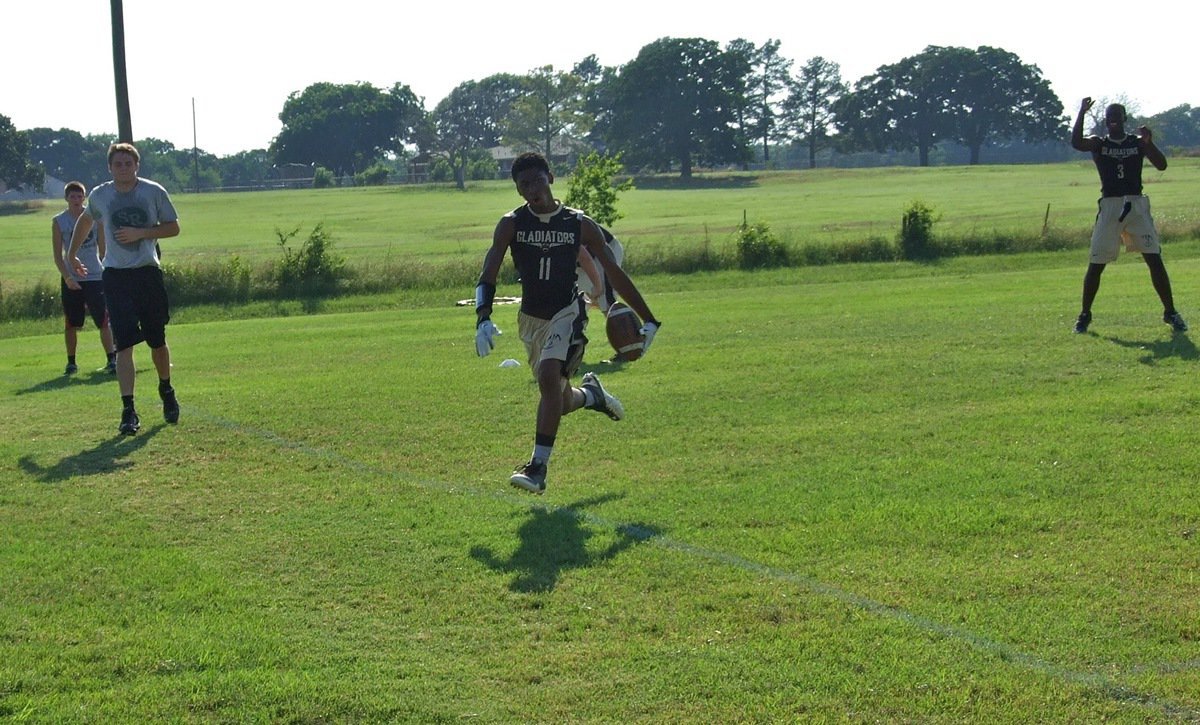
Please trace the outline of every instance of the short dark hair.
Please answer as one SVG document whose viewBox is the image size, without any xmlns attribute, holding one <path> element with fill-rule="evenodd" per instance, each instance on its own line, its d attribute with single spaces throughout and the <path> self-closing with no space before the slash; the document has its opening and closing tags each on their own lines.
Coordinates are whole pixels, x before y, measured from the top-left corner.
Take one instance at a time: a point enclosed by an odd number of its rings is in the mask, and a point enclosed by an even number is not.
<svg viewBox="0 0 1200 725">
<path fill-rule="evenodd" d="M 82 182 L 76 181 L 70 181 L 65 185 L 64 194 L 64 199 L 73 191 L 77 191 L 86 195 L 86 188 Z"/>
<path fill-rule="evenodd" d="M 1120 119 L 1123 121 L 1127 120 L 1127 113 L 1124 105 L 1118 103 L 1114 103 L 1107 106 L 1106 111 L 1106 118 L 1110 113 L 1119 112 Z"/>
<path fill-rule="evenodd" d="M 544 171 L 548 176 L 551 172 L 549 164 L 545 157 L 541 154 L 537 152 L 526 152 L 519 155 L 514 161 L 511 170 L 512 181 L 516 181 L 519 174 L 527 169 L 538 169 Z"/>
</svg>

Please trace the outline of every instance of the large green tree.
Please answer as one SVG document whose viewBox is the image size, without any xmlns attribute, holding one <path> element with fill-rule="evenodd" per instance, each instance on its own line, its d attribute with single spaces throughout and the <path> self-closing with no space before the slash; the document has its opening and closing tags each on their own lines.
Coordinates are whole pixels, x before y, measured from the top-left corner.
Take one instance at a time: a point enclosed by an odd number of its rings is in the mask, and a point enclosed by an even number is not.
<svg viewBox="0 0 1200 725">
<path fill-rule="evenodd" d="M 553 66 L 543 66 L 532 71 L 522 79 L 523 92 L 515 101 L 501 122 L 502 142 L 520 151 L 540 149 L 547 158 L 551 158 L 555 146 L 578 146 L 590 129 L 593 117 L 584 109 L 586 81 L 576 74 L 554 70 Z"/>
<path fill-rule="evenodd" d="M 763 161 L 770 160 L 770 143 L 782 140 L 787 136 L 787 128 L 782 122 L 784 95 L 789 85 L 792 60 L 780 55 L 780 41 L 771 39 L 761 45 L 742 39 L 737 39 L 727 44 L 726 51 L 742 58 L 750 70 L 746 76 L 739 121 L 745 135 L 761 144 Z"/>
<path fill-rule="evenodd" d="M 252 187 L 260 185 L 266 180 L 273 178 L 274 156 L 265 149 L 246 150 L 218 159 L 217 166 L 220 177 L 220 182 L 223 187 L 237 188 L 242 187 Z"/>
<path fill-rule="evenodd" d="M 17 130 L 9 117 L 0 114 L 0 178 L 9 188 L 31 188 L 41 190 L 45 178 L 41 167 L 29 161 L 30 141 L 27 133 Z"/>
<path fill-rule="evenodd" d="M 976 49 L 931 47 L 925 53 L 938 53 L 954 60 L 944 65 L 955 68 L 956 89 L 949 109 L 954 118 L 955 137 L 970 153 L 970 165 L 979 164 L 982 147 L 989 142 L 1014 141 L 1040 142 L 1062 138 L 1066 132 L 1063 105 L 1037 66 L 1023 63 L 1014 53 L 998 48 L 982 46 Z"/>
<path fill-rule="evenodd" d="M 1017 56 L 1004 50 L 984 46 L 977 49 L 929 46 L 922 53 L 879 68 L 876 73 L 859 80 L 853 90 L 835 105 L 836 125 L 852 145 L 881 151 L 917 149 L 920 165 L 928 166 L 930 150 L 940 141 L 955 140 L 970 150 L 970 163 L 978 163 L 982 147 L 987 143 L 1016 140 L 1035 142 L 1061 137 L 1063 129 L 1062 105 L 1036 66 L 1023 64 Z"/>
<path fill-rule="evenodd" d="M 107 149 L 116 139 L 116 135 L 83 135 L 71 129 L 34 128 L 28 131 L 31 144 L 30 157 L 33 162 L 40 164 L 47 174 L 64 181 L 78 180 L 89 187 L 106 180 L 109 176 L 107 165 Z"/>
<path fill-rule="evenodd" d="M 678 168 L 682 178 L 690 178 L 695 162 L 716 164 L 742 161 L 748 154 L 744 137 L 740 134 L 736 112 L 748 69 L 744 57 L 723 51 L 714 41 L 697 38 L 662 38 L 643 47 L 636 58 L 621 68 L 613 82 L 611 100 L 613 107 L 608 139 L 631 167 L 650 167 L 662 171 Z"/>
<path fill-rule="evenodd" d="M 790 84 L 789 94 L 783 105 L 784 125 L 808 149 L 809 167 L 815 169 L 817 152 L 827 144 L 834 119 L 834 104 L 848 90 L 840 75 L 840 66 L 820 56 L 815 56 L 807 61 L 800 69 Z"/>
<path fill-rule="evenodd" d="M 386 154 L 399 152 L 407 142 L 413 139 L 425 113 L 422 101 L 416 97 L 409 87 L 398 83 L 386 91 L 367 83 L 337 84 L 321 82 L 311 85 L 301 92 L 289 95 L 279 117 L 284 126 L 269 148 L 278 163 L 318 164 L 339 174 L 352 174 L 368 167 Z"/>
<path fill-rule="evenodd" d="M 1154 134 L 1155 143 L 1163 148 L 1171 147 L 1188 148 L 1200 147 L 1200 107 L 1192 107 L 1186 103 L 1153 116 L 1144 120 Z"/>
<path fill-rule="evenodd" d="M 477 152 L 500 144 L 502 124 L 510 108 L 525 92 L 521 77 L 511 74 L 496 74 L 478 81 L 467 81 L 456 86 L 435 108 L 432 114 L 436 138 L 434 145 L 437 152 L 445 156 L 453 167 L 456 184 L 460 189 L 465 188 L 468 167 Z"/>
<path fill-rule="evenodd" d="M 605 149 L 608 145 L 607 140 L 612 123 L 613 91 L 619 68 L 608 66 L 602 66 L 594 54 L 576 63 L 572 69 L 572 74 L 580 78 L 583 84 L 581 94 L 584 100 L 583 109 L 589 116 L 590 131 L 585 136 L 592 149 Z"/>
<path fill-rule="evenodd" d="M 942 54 L 931 54 L 927 52 L 879 67 L 876 72 L 857 81 L 852 91 L 842 96 L 834 105 L 835 125 L 840 134 L 843 147 L 850 149 L 870 148 L 876 151 L 917 149 L 920 166 L 928 166 L 930 152 L 938 141 L 954 137 L 954 119 L 948 110 L 953 104 L 952 97 L 956 84 L 948 65 L 953 62 Z"/>
</svg>

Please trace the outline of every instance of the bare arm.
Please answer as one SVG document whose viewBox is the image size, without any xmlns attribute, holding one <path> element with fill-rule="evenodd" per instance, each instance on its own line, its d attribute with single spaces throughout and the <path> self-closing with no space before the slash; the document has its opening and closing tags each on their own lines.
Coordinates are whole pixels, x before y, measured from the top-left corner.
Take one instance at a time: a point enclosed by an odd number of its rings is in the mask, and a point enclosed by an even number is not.
<svg viewBox="0 0 1200 725">
<path fill-rule="evenodd" d="M 52 245 L 55 265 L 59 272 L 64 282 L 69 289 L 78 289 L 79 286 L 70 273 L 68 265 L 64 258 L 64 241 L 61 230 L 57 222 L 52 219 Z"/>
<path fill-rule="evenodd" d="M 1164 171 L 1167 167 L 1167 161 L 1164 154 L 1161 151 L 1153 142 L 1153 135 L 1149 128 L 1142 125 L 1139 129 L 1139 143 L 1145 158 L 1149 160 L 1154 167 L 1160 171 Z"/>
<path fill-rule="evenodd" d="M 658 324 L 657 320 L 630 278 L 618 264 L 606 244 L 603 235 L 594 221 L 586 218 L 582 227 L 582 241 L 599 261 L 615 290 L 641 318 L 644 322 Z"/>
<path fill-rule="evenodd" d="M 78 251 L 92 230 L 94 221 L 88 212 L 84 212 L 76 222 L 68 250 L 64 262 L 78 274 L 84 275 L 88 273 L 87 269 L 77 258 Z"/>
<path fill-rule="evenodd" d="M 515 224 L 513 218 L 505 216 L 499 221 L 494 231 L 492 244 L 485 256 L 477 290 L 477 325 L 485 319 L 489 319 L 492 311 L 492 299 L 494 295 L 497 278 L 506 253 L 515 235 Z M 485 297 L 480 297 L 480 288 L 486 288 Z"/>
<path fill-rule="evenodd" d="M 1072 147 L 1079 151 L 1092 152 L 1097 150 L 1101 140 L 1095 136 L 1084 137 L 1083 132 L 1083 128 L 1087 111 L 1094 105 L 1094 100 L 1089 97 L 1085 97 L 1082 101 L 1072 130 L 1071 141 Z"/>
</svg>

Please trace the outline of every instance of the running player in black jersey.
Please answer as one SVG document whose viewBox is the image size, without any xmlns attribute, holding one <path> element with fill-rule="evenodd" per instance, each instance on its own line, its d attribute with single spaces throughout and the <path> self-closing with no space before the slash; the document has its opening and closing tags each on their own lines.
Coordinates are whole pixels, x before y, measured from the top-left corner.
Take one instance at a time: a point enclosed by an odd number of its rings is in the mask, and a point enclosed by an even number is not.
<svg viewBox="0 0 1200 725">
<path fill-rule="evenodd" d="M 1095 102 L 1089 97 L 1083 99 L 1072 132 L 1071 143 L 1075 149 L 1091 153 L 1101 179 L 1102 194 L 1091 240 L 1090 261 L 1083 283 L 1082 310 L 1073 329 L 1077 334 L 1086 332 L 1092 319 L 1091 307 L 1100 285 L 1101 276 L 1107 263 L 1115 261 L 1122 240 L 1128 250 L 1140 252 L 1149 269 L 1152 283 L 1163 304 L 1163 320 L 1176 332 L 1187 332 L 1188 326 L 1175 307 L 1169 278 L 1162 259 L 1160 242 L 1150 211 L 1149 199 L 1142 194 L 1142 167 L 1144 158 L 1160 171 L 1167 169 L 1166 158 L 1154 143 L 1151 131 L 1145 126 L 1139 127 L 1137 136 L 1125 132 L 1126 112 L 1120 104 L 1109 105 L 1104 113 L 1108 136 L 1083 136 L 1084 118 Z"/>
<path fill-rule="evenodd" d="M 497 277 L 505 255 L 510 251 L 522 285 L 522 300 L 518 318 L 519 332 L 540 391 L 533 453 L 529 461 L 514 472 L 509 480 L 514 486 L 536 494 L 544 493 L 548 465 L 562 416 L 586 407 L 620 421 L 625 411 L 619 400 L 607 392 L 593 373 L 586 373 L 579 388 L 570 386 L 569 378 L 578 369 L 586 344 L 587 317 L 584 302 L 576 286 L 577 264 L 583 248 L 599 261 L 614 289 L 643 320 L 644 351 L 648 351 L 660 325 L 629 277 L 615 261 L 597 224 L 581 211 L 562 206 L 552 193 L 553 174 L 544 156 L 528 152 L 516 158 L 511 171 L 518 192 L 527 203 L 500 218 L 485 259 L 476 292 L 476 352 L 481 357 L 491 353 L 498 330 L 490 318 Z"/>
</svg>

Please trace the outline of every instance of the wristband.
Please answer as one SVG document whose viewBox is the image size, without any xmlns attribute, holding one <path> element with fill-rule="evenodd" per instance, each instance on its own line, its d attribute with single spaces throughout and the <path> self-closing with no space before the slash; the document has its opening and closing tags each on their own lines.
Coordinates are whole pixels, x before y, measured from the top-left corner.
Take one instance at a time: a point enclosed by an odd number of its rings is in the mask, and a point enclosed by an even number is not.
<svg viewBox="0 0 1200 725">
<path fill-rule="evenodd" d="M 492 308 L 496 289 L 495 285 L 480 281 L 475 290 L 476 313 L 478 314 L 480 310 L 485 308 L 489 310 Z"/>
</svg>

